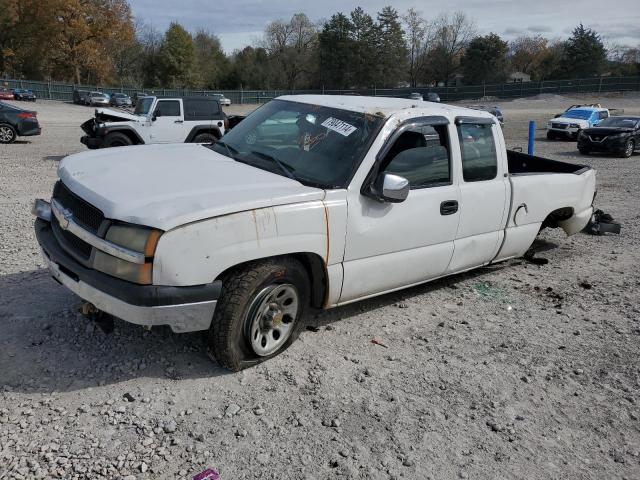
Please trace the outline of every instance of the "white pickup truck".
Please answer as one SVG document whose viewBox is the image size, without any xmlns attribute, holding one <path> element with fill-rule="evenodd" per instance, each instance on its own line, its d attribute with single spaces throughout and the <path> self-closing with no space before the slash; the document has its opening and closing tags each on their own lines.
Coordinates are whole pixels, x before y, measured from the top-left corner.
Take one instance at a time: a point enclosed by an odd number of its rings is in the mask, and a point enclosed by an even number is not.
<svg viewBox="0 0 640 480">
<path fill-rule="evenodd" d="M 51 201 L 36 200 L 36 234 L 53 277 L 99 310 L 143 326 L 168 325 L 176 332 L 207 331 L 209 351 L 224 366 L 237 371 L 280 353 L 297 337 L 306 308 L 331 308 L 525 254 L 542 227 L 561 227 L 569 236 L 583 229 L 591 217 L 596 175 L 590 167 L 560 162 L 508 151 L 497 119 L 487 112 L 404 99 L 305 95 L 279 97 L 254 112 L 212 146 L 185 144 L 144 146 L 79 153 L 63 159 Z"/>
</svg>

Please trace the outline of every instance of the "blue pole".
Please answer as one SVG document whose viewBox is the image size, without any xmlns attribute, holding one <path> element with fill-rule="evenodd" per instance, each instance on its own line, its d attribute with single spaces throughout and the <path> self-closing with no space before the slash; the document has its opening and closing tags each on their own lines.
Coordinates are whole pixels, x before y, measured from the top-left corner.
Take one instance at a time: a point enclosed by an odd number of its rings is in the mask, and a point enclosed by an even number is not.
<svg viewBox="0 0 640 480">
<path fill-rule="evenodd" d="M 530 155 L 534 155 L 535 129 L 536 125 L 535 121 L 530 121 L 529 123 L 529 127 L 528 148 L 528 154 Z"/>
</svg>

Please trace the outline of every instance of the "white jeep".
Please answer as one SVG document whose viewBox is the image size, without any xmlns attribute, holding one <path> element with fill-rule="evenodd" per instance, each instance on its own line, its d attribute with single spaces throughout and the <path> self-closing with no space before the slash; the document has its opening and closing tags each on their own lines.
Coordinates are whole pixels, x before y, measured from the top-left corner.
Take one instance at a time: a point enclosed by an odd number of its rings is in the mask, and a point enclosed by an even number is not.
<svg viewBox="0 0 640 480">
<path fill-rule="evenodd" d="M 218 100 L 210 97 L 163 98 L 150 96 L 139 99 L 133 113 L 115 109 L 101 108 L 96 109 L 94 117 L 80 126 L 87 135 L 81 137 L 81 142 L 91 149 L 131 145 L 165 143 L 210 143 L 221 137 L 228 127 L 228 118 L 221 108 Z"/>
<path fill-rule="evenodd" d="M 569 236 L 583 229 L 591 218 L 596 174 L 592 168 L 508 151 L 497 119 L 488 112 L 406 99 L 307 95 L 279 97 L 254 112 L 213 145 L 163 145 L 131 147 L 125 150 L 77 153 L 62 160 L 51 202 L 35 201 L 36 234 L 53 277 L 99 310 L 144 326 L 168 325 L 176 332 L 207 331 L 209 350 L 222 365 L 237 371 L 285 351 L 301 330 L 303 313 L 309 308 L 331 308 L 526 254 L 542 227 L 561 227 Z"/>
</svg>

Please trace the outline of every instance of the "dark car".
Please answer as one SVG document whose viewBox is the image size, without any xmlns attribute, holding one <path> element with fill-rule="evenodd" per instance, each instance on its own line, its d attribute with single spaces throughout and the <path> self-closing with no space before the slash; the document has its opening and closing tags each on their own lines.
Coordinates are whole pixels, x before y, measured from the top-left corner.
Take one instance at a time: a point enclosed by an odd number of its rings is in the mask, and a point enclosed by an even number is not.
<svg viewBox="0 0 640 480">
<path fill-rule="evenodd" d="M 427 101 L 431 102 L 435 102 L 439 103 L 441 100 L 438 94 L 434 92 L 428 92 L 427 95 Z"/>
<path fill-rule="evenodd" d="M 113 93 L 110 97 L 109 106 L 116 106 L 125 107 L 132 106 L 132 102 L 131 98 L 127 95 L 123 93 Z"/>
<path fill-rule="evenodd" d="M 504 118 L 501 109 L 497 106 L 472 105 L 469 108 L 488 112 L 495 116 L 499 121 L 502 126 L 504 123 Z"/>
<path fill-rule="evenodd" d="M 17 136 L 32 136 L 41 134 L 41 128 L 38 122 L 36 112 L 26 110 L 1 102 L 0 103 L 0 143 L 11 143 L 15 140 Z"/>
<path fill-rule="evenodd" d="M 582 130 L 578 137 L 578 148 L 581 154 L 587 155 L 592 152 L 603 152 L 614 153 L 623 158 L 628 158 L 632 156 L 635 150 L 640 149 L 640 116 L 615 116 L 607 118 L 600 122 L 598 126 Z"/>
<path fill-rule="evenodd" d="M 36 97 L 35 93 L 31 90 L 27 89 L 21 89 L 17 88 L 12 90 L 13 95 L 15 100 L 27 101 L 31 101 L 35 102 L 36 101 Z"/>
<path fill-rule="evenodd" d="M 131 96 L 132 104 L 135 107 L 137 104 L 138 100 L 144 97 L 148 96 L 150 95 L 144 92 L 136 92 Z"/>
<path fill-rule="evenodd" d="M 73 103 L 81 105 L 85 103 L 85 98 L 89 92 L 90 91 L 84 90 L 74 90 L 73 93 Z"/>
</svg>

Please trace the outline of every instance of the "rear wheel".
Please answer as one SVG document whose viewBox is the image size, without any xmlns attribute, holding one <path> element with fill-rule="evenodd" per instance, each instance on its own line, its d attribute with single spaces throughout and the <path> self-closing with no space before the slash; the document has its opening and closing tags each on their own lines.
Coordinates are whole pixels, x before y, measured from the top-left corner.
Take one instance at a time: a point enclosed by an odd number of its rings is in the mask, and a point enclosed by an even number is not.
<svg viewBox="0 0 640 480">
<path fill-rule="evenodd" d="M 251 263 L 233 272 L 223 280 L 223 289 L 217 304 L 208 336 L 208 351 L 220 365 L 233 371 L 237 371 L 250 367 L 275 356 L 282 352 L 292 344 L 300 333 L 303 315 L 309 299 L 309 280 L 305 268 L 297 260 L 288 258 L 277 258 Z"/>
<path fill-rule="evenodd" d="M 116 132 L 112 132 L 106 136 L 103 144 L 105 148 L 111 147 L 126 146 L 133 144 L 132 140 L 126 135 L 122 133 Z"/>
<path fill-rule="evenodd" d="M 216 136 L 210 133 L 202 133 L 197 135 L 196 135 L 193 141 L 195 143 L 208 143 L 206 144 L 214 143 L 216 140 Z"/>
<path fill-rule="evenodd" d="M 633 139 L 629 139 L 626 143 L 622 152 L 620 156 L 623 158 L 628 158 L 632 156 L 635 149 L 635 142 Z"/>
<path fill-rule="evenodd" d="M 0 143 L 7 144 L 14 142 L 17 136 L 15 129 L 10 125 L 4 124 L 0 124 Z"/>
</svg>

